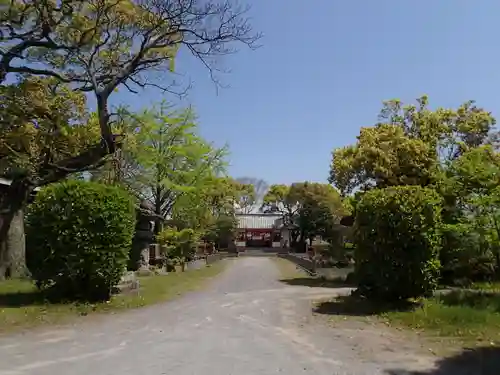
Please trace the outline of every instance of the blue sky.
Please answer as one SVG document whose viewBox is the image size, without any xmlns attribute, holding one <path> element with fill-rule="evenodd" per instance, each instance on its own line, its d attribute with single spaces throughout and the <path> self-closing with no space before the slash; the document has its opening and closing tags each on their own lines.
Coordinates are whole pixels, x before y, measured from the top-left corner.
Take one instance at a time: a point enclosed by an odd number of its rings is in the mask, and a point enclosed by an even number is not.
<svg viewBox="0 0 500 375">
<path fill-rule="evenodd" d="M 376 0 L 251 0 L 252 8 L 250 13 L 255 31 L 263 32 L 262 47 L 255 51 L 242 48 L 239 53 L 225 58 L 221 63 L 232 71 L 221 78 L 230 87 L 217 93 L 204 67 L 183 53 L 175 65 L 181 74 L 189 75 L 194 84 L 186 101 L 196 108 L 202 133 L 208 139 L 220 145 L 227 142 L 231 148 L 230 172 L 234 177 L 246 176 L 262 178 L 270 183 L 287 183 L 306 180 L 324 182 L 328 176 L 332 148 L 353 143 L 360 127 L 374 125 L 383 100 L 394 98 L 410 101 L 423 94 L 429 95 L 431 106 L 456 106 L 472 98 L 481 106 L 498 115 L 500 103 L 500 2 L 496 0 L 471 1 L 467 0 Z M 161 99 L 157 92 L 149 91 L 138 97 L 123 96 L 116 99 L 138 106 L 146 106 Z"/>
</svg>

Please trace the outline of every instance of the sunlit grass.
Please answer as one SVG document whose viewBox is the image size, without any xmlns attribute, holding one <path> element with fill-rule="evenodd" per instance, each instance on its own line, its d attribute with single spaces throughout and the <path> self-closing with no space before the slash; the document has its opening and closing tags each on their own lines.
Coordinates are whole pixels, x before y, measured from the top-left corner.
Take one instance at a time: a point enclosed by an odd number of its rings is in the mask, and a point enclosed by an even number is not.
<svg viewBox="0 0 500 375">
<path fill-rule="evenodd" d="M 187 292 L 195 290 L 205 285 L 207 281 L 220 273 L 224 268 L 224 262 L 217 262 L 212 265 L 196 270 L 171 273 L 167 275 L 158 275 L 139 277 L 140 288 L 115 296 L 108 302 L 94 304 L 64 303 L 56 304 L 46 302 L 30 280 L 10 280 L 0 282 L 0 333 L 37 326 L 43 324 L 53 324 L 64 323 L 70 319 L 96 313 L 104 313 L 136 308 L 170 300 Z"/>
</svg>

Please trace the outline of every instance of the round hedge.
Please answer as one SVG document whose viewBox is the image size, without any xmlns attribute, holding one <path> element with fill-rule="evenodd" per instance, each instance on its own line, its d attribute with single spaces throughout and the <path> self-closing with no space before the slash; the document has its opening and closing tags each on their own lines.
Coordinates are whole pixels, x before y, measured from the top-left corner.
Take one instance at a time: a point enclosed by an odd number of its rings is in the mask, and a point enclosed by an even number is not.
<svg viewBox="0 0 500 375">
<path fill-rule="evenodd" d="M 355 233 L 355 244 L 356 276 L 359 283 L 359 292 L 366 297 L 393 301 L 430 295 L 437 285 L 440 270 L 439 253 L 441 242 L 440 232 L 441 220 L 441 197 L 436 191 L 418 186 L 402 186 L 368 191 L 363 196 L 356 208 Z"/>
<path fill-rule="evenodd" d="M 52 296 L 80 300 L 105 300 L 109 298 L 112 290 L 118 283 L 126 267 L 135 227 L 135 209 L 133 200 L 128 193 L 119 188 L 92 182 L 80 181 L 68 181 L 45 187 L 38 193 L 34 203 L 30 207 L 26 222 L 27 256 L 28 267 L 39 288 L 50 291 Z"/>
</svg>

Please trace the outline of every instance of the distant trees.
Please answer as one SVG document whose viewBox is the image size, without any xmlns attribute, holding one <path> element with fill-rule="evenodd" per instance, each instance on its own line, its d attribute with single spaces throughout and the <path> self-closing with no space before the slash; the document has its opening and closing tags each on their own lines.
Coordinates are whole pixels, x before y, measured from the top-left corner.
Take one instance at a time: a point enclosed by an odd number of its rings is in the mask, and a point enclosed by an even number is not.
<svg viewBox="0 0 500 375">
<path fill-rule="evenodd" d="M 326 184 L 306 182 L 294 183 L 289 186 L 281 184 L 271 185 L 263 199 L 263 203 L 261 208 L 264 212 L 277 213 L 282 214 L 283 223 L 290 228 L 291 240 L 291 245 L 296 246 L 299 239 L 303 242 L 306 239 L 311 239 L 318 235 L 328 238 L 334 225 L 338 223 L 345 210 L 338 191 L 330 185 Z"/>
</svg>

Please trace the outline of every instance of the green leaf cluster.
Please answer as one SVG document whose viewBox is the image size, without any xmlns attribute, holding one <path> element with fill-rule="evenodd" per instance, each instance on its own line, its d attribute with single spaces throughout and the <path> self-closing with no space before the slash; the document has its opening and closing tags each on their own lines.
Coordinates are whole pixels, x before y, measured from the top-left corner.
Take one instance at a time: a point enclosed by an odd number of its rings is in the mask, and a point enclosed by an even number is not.
<svg viewBox="0 0 500 375">
<path fill-rule="evenodd" d="M 356 212 L 355 243 L 356 274 L 358 282 L 358 291 L 366 297 L 394 301 L 431 295 L 437 285 L 440 270 L 439 253 L 441 246 L 441 238 L 440 234 L 442 198 L 435 190 L 416 186 L 398 186 L 381 189 L 374 189 L 364 194 L 357 206 Z"/>
<path fill-rule="evenodd" d="M 30 207 L 26 222 L 27 248 L 28 266 L 33 278 L 41 289 L 47 290 L 52 297 L 92 301 L 109 299 L 111 293 L 125 271 L 135 227 L 135 208 L 133 200 L 128 193 L 118 187 L 104 185 L 98 183 L 72 180 L 48 186 L 39 192 L 34 203 Z"/>
</svg>

